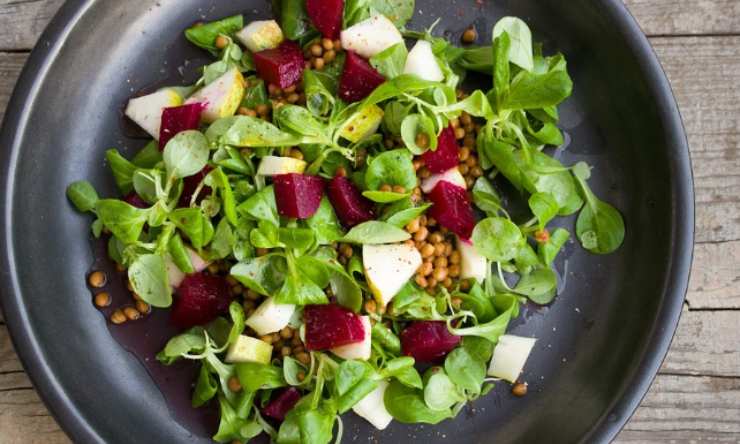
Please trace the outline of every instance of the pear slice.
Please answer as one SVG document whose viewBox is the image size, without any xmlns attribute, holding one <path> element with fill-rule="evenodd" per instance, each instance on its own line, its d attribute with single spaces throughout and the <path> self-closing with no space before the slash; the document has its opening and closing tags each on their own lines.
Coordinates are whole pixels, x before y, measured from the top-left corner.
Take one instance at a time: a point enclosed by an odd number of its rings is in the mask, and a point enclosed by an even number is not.
<svg viewBox="0 0 740 444">
<path fill-rule="evenodd" d="M 433 175 L 424 180 L 421 184 L 421 188 L 424 193 L 430 193 L 439 182 L 446 181 L 459 186 L 464 189 L 468 188 L 464 177 L 459 171 L 458 167 L 455 167 L 442 173 Z"/>
<path fill-rule="evenodd" d="M 228 363 L 245 363 L 249 362 L 253 363 L 270 364 L 273 349 L 272 345 L 258 339 L 244 335 L 240 335 L 236 341 L 228 348 L 225 360 Z"/>
<path fill-rule="evenodd" d="M 493 356 L 488 371 L 488 375 L 496 378 L 500 378 L 513 383 L 517 381 L 534 346 L 536 339 L 523 337 L 512 335 L 504 335 L 499 338 L 499 341 L 494 350 Z"/>
<path fill-rule="evenodd" d="M 274 20 L 264 20 L 252 22 L 235 35 L 251 52 L 257 52 L 269 49 L 273 49 L 278 47 L 284 39 L 283 33 L 278 23 Z"/>
<path fill-rule="evenodd" d="M 211 123 L 220 118 L 233 116 L 240 105 L 245 91 L 245 80 L 240 72 L 237 68 L 233 68 L 203 88 L 197 91 L 187 99 L 186 104 L 200 103 L 204 104 L 204 109 L 202 115 L 203 122 L 207 123 Z"/>
<path fill-rule="evenodd" d="M 369 316 L 361 316 L 361 319 L 365 333 L 365 336 L 363 341 L 356 343 L 349 344 L 331 349 L 331 352 L 337 356 L 346 360 L 368 360 L 371 356 L 371 342 L 372 328 Z"/>
<path fill-rule="evenodd" d="M 384 401 L 384 394 L 389 384 L 385 381 L 379 381 L 378 387 L 367 395 L 352 408 L 355 413 L 368 421 L 378 430 L 384 430 L 392 422 L 393 418 L 386 408 Z"/>
<path fill-rule="evenodd" d="M 365 58 L 368 59 L 388 48 L 404 41 L 402 35 L 391 21 L 385 15 L 377 14 L 348 28 L 341 32 L 341 41 L 342 47 L 346 50 L 353 51 Z"/>
<path fill-rule="evenodd" d="M 266 156 L 262 158 L 256 174 L 264 176 L 272 176 L 295 173 L 298 174 L 302 174 L 305 170 L 308 162 L 290 157 Z"/>
<path fill-rule="evenodd" d="M 296 307 L 290 304 L 276 304 L 273 298 L 267 298 L 254 312 L 246 321 L 246 325 L 253 329 L 260 336 L 280 331 L 288 325 Z"/>
<path fill-rule="evenodd" d="M 383 306 L 387 305 L 392 299 L 414 275 L 422 263 L 422 257 L 415 246 L 403 243 L 398 244 L 376 245 L 363 245 L 363 261 L 367 280 L 370 288 L 374 295 L 377 302 Z"/>
<path fill-rule="evenodd" d="M 461 255 L 460 279 L 474 279 L 481 284 L 485 279 L 487 275 L 487 271 L 488 263 L 485 257 L 478 252 L 470 241 L 461 240 L 458 236 L 457 241 L 457 245 Z"/>
<path fill-rule="evenodd" d="M 424 80 L 439 82 L 444 80 L 444 75 L 433 53 L 431 43 L 424 40 L 419 40 L 409 53 L 406 62 L 404 70 L 404 74 L 413 74 Z"/>
<path fill-rule="evenodd" d="M 137 124 L 148 133 L 156 140 L 159 140 L 163 109 L 171 107 L 176 107 L 182 105 L 183 100 L 179 93 L 171 88 L 164 88 L 154 93 L 144 96 L 130 99 L 125 111 L 125 115 Z"/>
</svg>

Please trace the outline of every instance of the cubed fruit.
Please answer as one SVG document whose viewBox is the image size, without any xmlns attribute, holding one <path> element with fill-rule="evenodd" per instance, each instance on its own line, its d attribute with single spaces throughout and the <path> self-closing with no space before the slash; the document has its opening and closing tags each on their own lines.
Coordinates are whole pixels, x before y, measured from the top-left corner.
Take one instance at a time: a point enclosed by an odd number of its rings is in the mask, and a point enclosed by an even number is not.
<svg viewBox="0 0 740 444">
<path fill-rule="evenodd" d="M 341 132 L 341 136 L 345 139 L 353 143 L 357 143 L 362 141 L 376 133 L 382 122 L 384 116 L 384 112 L 379 106 L 372 104 L 361 109 L 344 127 Z"/>
<path fill-rule="evenodd" d="M 378 387 L 367 395 L 352 408 L 355 413 L 369 422 L 378 430 L 384 430 L 392 422 L 393 418 L 386 408 L 384 400 L 385 391 L 389 385 L 387 381 L 382 380 L 378 382 Z"/>
<path fill-rule="evenodd" d="M 175 107 L 165 108 L 162 114 L 162 119 L 160 131 L 159 144 L 160 150 L 164 150 L 168 141 L 180 132 L 199 129 L 202 114 L 205 106 L 201 103 L 194 103 Z"/>
<path fill-rule="evenodd" d="M 463 189 L 466 189 L 467 185 L 464 177 L 459 171 L 458 167 L 454 167 L 440 174 L 434 174 L 428 178 L 423 180 L 421 184 L 421 188 L 424 193 L 430 193 L 436 186 L 439 182 L 444 181 L 451 183 L 458 186 Z"/>
<path fill-rule="evenodd" d="M 257 52 L 253 55 L 254 61 L 259 77 L 268 82 L 276 85 L 283 89 L 294 85 L 302 79 L 303 71 L 305 67 L 302 50 L 295 42 L 285 40 L 281 45 L 276 48 Z"/>
<path fill-rule="evenodd" d="M 313 24 L 319 31 L 323 37 L 334 40 L 338 38 L 341 32 L 344 9 L 344 0 L 306 0 L 306 7 L 307 13 Z"/>
<path fill-rule="evenodd" d="M 258 175 L 269 176 L 274 176 L 293 173 L 302 174 L 305 170 L 307 163 L 304 161 L 290 157 L 264 156 L 260 162 L 257 173 Z"/>
<path fill-rule="evenodd" d="M 254 330 L 257 334 L 261 336 L 280 331 L 288 325 L 292 316 L 295 311 L 295 305 L 289 304 L 279 304 L 275 303 L 274 299 L 270 297 L 260 304 L 251 316 L 246 320 L 245 324 Z"/>
<path fill-rule="evenodd" d="M 408 327 L 401 332 L 401 338 L 402 350 L 404 355 L 413 357 L 417 362 L 426 363 L 434 363 L 440 360 L 461 343 L 461 337 L 450 333 L 445 321 L 416 321 L 411 323 Z"/>
<path fill-rule="evenodd" d="M 315 214 L 319 206 L 324 193 L 324 189 L 325 185 L 323 179 L 317 176 L 312 176 L 300 174 L 284 174 L 273 177 L 274 189 L 278 213 L 282 216 L 299 219 L 307 219 Z"/>
<path fill-rule="evenodd" d="M 357 54 L 351 51 L 347 51 L 344 68 L 340 79 L 339 90 L 339 96 L 344 100 L 348 102 L 354 102 L 362 100 L 372 93 L 376 88 L 385 82 L 385 78 L 370 65 L 367 61 Z"/>
<path fill-rule="evenodd" d="M 240 40 L 250 51 L 254 53 L 265 50 L 277 48 L 283 42 L 284 38 L 281 28 L 275 20 L 264 20 L 262 21 L 253 21 L 236 34 L 236 38 Z"/>
<path fill-rule="evenodd" d="M 469 240 L 463 240 L 458 237 L 457 244 L 461 256 L 460 271 L 460 279 L 474 279 L 481 284 L 485 279 L 487 275 L 488 262 L 485 257 L 480 254 Z"/>
<path fill-rule="evenodd" d="M 272 356 L 273 346 L 264 341 L 245 335 L 240 335 L 234 343 L 228 348 L 225 360 L 228 363 L 250 363 L 268 364 Z"/>
<path fill-rule="evenodd" d="M 422 156 L 425 166 L 434 174 L 442 173 L 454 167 L 458 166 L 459 162 L 459 146 L 456 140 L 453 126 L 449 126 L 441 132 L 438 138 L 438 142 L 437 149 L 433 151 L 426 151 Z"/>
<path fill-rule="evenodd" d="M 393 23 L 383 15 L 377 14 L 346 29 L 341 32 L 341 39 L 342 47 L 349 51 L 353 51 L 366 58 L 370 58 L 390 47 L 400 43 L 404 43 L 403 37 Z"/>
<path fill-rule="evenodd" d="M 517 381 L 535 344 L 536 339 L 516 336 L 512 335 L 504 335 L 499 338 L 498 343 L 495 348 L 488 372 L 488 375 L 496 378 L 500 378 L 513 383 Z"/>
<path fill-rule="evenodd" d="M 183 99 L 174 89 L 166 88 L 145 96 L 130 99 L 125 112 L 126 116 L 137 124 L 155 139 L 159 139 L 163 112 L 165 108 L 181 106 Z"/>
<path fill-rule="evenodd" d="M 208 323 L 220 315 L 225 314 L 232 299 L 231 288 L 227 281 L 222 277 L 201 273 L 192 274 L 185 277 L 177 289 L 178 296 L 173 304 L 171 312 L 171 318 L 174 324 L 183 329 Z"/>
<path fill-rule="evenodd" d="M 169 254 L 165 257 L 165 265 L 168 277 L 168 281 L 171 286 L 175 288 L 179 287 L 183 280 L 185 279 L 186 275 L 174 262 Z M 191 264 L 195 273 L 198 273 L 206 269 L 209 263 L 191 249 L 187 248 Z"/>
<path fill-rule="evenodd" d="M 233 116 L 240 105 L 245 91 L 245 80 L 242 74 L 237 68 L 233 68 L 189 97 L 185 104 L 192 104 L 201 103 L 205 105 L 201 117 L 203 122 L 207 123 L 211 123 L 220 118 Z"/>
<path fill-rule="evenodd" d="M 365 339 L 365 329 L 360 316 L 345 308 L 335 304 L 326 305 L 309 305 L 304 308 L 305 336 L 306 348 L 311 351 L 326 350 L 349 344 L 361 342 Z"/>
<path fill-rule="evenodd" d="M 336 176 L 331 181 L 328 188 L 328 197 L 338 216 L 343 225 L 347 227 L 352 227 L 360 223 L 372 220 L 374 216 L 372 209 L 372 203 L 366 199 L 348 178 L 343 176 Z"/>
<path fill-rule="evenodd" d="M 205 178 L 213 169 L 210 165 L 206 165 L 200 172 L 183 179 L 183 189 L 178 202 L 178 207 L 183 208 L 189 207 L 193 196 L 201 183 Z M 197 199 L 195 203 L 199 203 L 205 196 L 211 195 L 212 189 L 207 186 L 203 186 L 200 191 Z"/>
<path fill-rule="evenodd" d="M 444 80 L 444 75 L 433 53 L 431 43 L 424 40 L 419 40 L 409 53 L 406 62 L 404 70 L 404 74 L 413 74 L 424 80 L 439 82 Z"/>
<path fill-rule="evenodd" d="M 330 349 L 332 353 L 341 358 L 347 360 L 368 360 L 371 356 L 371 330 L 372 328 L 369 316 L 360 316 L 364 328 L 365 336 L 363 341 Z"/>
<path fill-rule="evenodd" d="M 429 210 L 429 215 L 437 220 L 441 226 L 442 225 L 461 238 L 467 240 L 471 237 L 475 224 L 475 218 L 470 199 L 466 190 L 455 184 L 445 181 L 440 181 L 428 196 L 433 205 Z"/>
<path fill-rule="evenodd" d="M 296 387 L 288 387 L 279 392 L 262 410 L 263 416 L 282 422 L 289 411 L 293 409 L 293 408 L 301 398 L 301 393 Z"/>
<path fill-rule="evenodd" d="M 417 270 L 422 264 L 422 257 L 415 246 L 403 243 L 398 244 L 376 245 L 363 245 L 363 263 L 368 284 L 377 302 L 382 306 L 386 306 L 415 274 Z"/>
</svg>

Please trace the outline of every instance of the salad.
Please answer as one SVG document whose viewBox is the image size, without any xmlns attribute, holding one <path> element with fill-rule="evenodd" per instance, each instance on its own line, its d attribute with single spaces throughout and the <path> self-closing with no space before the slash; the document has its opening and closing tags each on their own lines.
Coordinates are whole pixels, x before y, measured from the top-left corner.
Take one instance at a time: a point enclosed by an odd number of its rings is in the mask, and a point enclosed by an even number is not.
<svg viewBox="0 0 740 444">
<path fill-rule="evenodd" d="M 574 233 L 583 248 L 595 254 L 610 254 L 622 244 L 626 230 L 620 212 L 594 195 L 588 184 L 592 169 L 583 162 L 565 166 L 550 153 L 565 140 L 558 126 L 558 105 L 571 95 L 572 85 L 563 54 L 545 55 L 523 20 L 505 16 L 494 27 L 490 46 L 457 45 L 428 31 L 413 31 L 404 27 L 414 12 L 414 0 L 284 0 L 275 2 L 277 20 L 250 21 L 240 15 L 187 28 L 185 38 L 215 56 L 194 86 L 165 88 L 129 100 L 125 115 L 149 134 L 152 140 L 130 160 L 113 148 L 105 154 L 122 198 L 100 198 L 89 181 L 71 183 L 66 195 L 78 210 L 94 215 L 93 236 L 106 240 L 110 257 L 128 277 L 133 305 L 113 312 L 110 321 L 116 324 L 140 319 L 153 309 L 167 309 L 181 333 L 169 339 L 157 358 L 164 366 L 187 359 L 200 367 L 191 398 L 194 409 L 217 402 L 221 421 L 212 439 L 219 442 L 245 442 L 265 432 L 276 443 L 325 443 L 342 438 L 342 414 L 353 411 L 380 430 L 393 422 L 434 424 L 455 417 L 465 405 L 487 394 L 496 383 L 511 383 L 516 396 L 527 393 L 520 375 L 537 339 L 505 334 L 523 303 L 550 304 L 557 294 L 556 256 L 573 235 L 564 228 L 548 228 L 554 219 L 577 214 Z M 487 75 L 488 89 L 464 90 L 466 75 Z M 510 205 L 499 191 L 508 187 L 524 205 Z M 106 278 L 98 270 L 89 277 L 92 287 L 102 287 Z M 94 302 L 102 307 L 111 302 L 100 292 Z M 466 44 L 477 38 L 472 28 L 463 34 Z"/>
</svg>

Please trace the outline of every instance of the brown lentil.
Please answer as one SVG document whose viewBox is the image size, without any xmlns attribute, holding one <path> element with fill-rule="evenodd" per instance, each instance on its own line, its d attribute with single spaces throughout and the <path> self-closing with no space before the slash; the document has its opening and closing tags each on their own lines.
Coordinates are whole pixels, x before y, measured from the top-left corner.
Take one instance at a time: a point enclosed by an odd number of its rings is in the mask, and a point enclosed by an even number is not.
<svg viewBox="0 0 740 444">
<path fill-rule="evenodd" d="M 406 229 L 409 233 L 413 234 L 420 230 L 420 219 L 417 217 L 407 224 Z"/>
<path fill-rule="evenodd" d="M 94 302 L 97 307 L 103 308 L 109 306 L 111 303 L 111 298 L 108 292 L 102 292 L 97 294 L 96 294 L 94 298 Z"/>
<path fill-rule="evenodd" d="M 347 244 L 342 244 L 340 248 L 340 252 L 343 256 L 347 258 L 351 258 L 353 256 L 354 252 L 354 251 L 351 245 Z"/>
<path fill-rule="evenodd" d="M 125 323 L 127 319 L 125 315 L 122 310 L 118 309 L 116 309 L 111 315 L 110 319 L 113 324 L 119 325 Z"/>
<path fill-rule="evenodd" d="M 459 277 L 460 273 L 460 266 L 456 264 L 448 266 L 448 273 L 451 278 L 455 278 Z"/>
<path fill-rule="evenodd" d="M 306 375 L 305 372 L 301 371 L 299 371 L 296 376 L 299 381 L 301 381 L 305 380 Z"/>
<path fill-rule="evenodd" d="M 419 170 L 418 175 L 421 179 L 425 179 L 430 177 L 432 175 L 431 171 L 427 168 L 425 167 L 423 167 Z"/>
<path fill-rule="evenodd" d="M 316 70 L 323 70 L 323 69 L 325 65 L 325 60 L 322 58 L 315 58 L 313 61 L 313 65 Z"/>
<path fill-rule="evenodd" d="M 295 334 L 291 341 L 291 345 L 296 346 L 301 346 L 302 342 L 300 336 Z"/>
<path fill-rule="evenodd" d="M 466 132 L 464 128 L 461 128 L 459 127 L 455 129 L 455 135 L 456 139 L 461 140 L 459 139 L 464 139 Z"/>
<path fill-rule="evenodd" d="M 135 305 L 136 309 L 141 315 L 145 315 L 150 313 L 151 311 L 151 307 L 148 303 L 138 300 L 140 301 L 136 301 Z"/>
<path fill-rule="evenodd" d="M 518 397 L 522 397 L 526 396 L 528 389 L 527 384 L 525 383 L 515 383 L 512 387 L 511 391 L 514 396 Z"/>
<path fill-rule="evenodd" d="M 101 288 L 105 286 L 107 281 L 107 275 L 102 271 L 95 271 L 90 274 L 88 278 L 88 282 L 91 287 L 97 288 Z"/>
<path fill-rule="evenodd" d="M 446 288 L 448 288 L 448 289 L 452 287 L 453 283 L 452 279 L 449 277 L 448 277 L 443 281 L 442 285 Z"/>
<path fill-rule="evenodd" d="M 124 307 L 123 312 L 125 316 L 128 320 L 133 321 L 137 320 L 141 318 L 141 314 L 136 308 L 128 306 L 130 307 Z"/>
<path fill-rule="evenodd" d="M 416 135 L 415 141 L 416 145 L 420 148 L 425 149 L 429 147 L 430 140 L 429 137 L 426 133 L 420 133 Z"/>
<path fill-rule="evenodd" d="M 464 138 L 463 145 L 466 147 L 471 148 L 475 147 L 476 143 L 476 139 L 474 135 L 469 134 Z"/>
<path fill-rule="evenodd" d="M 477 40 L 478 36 L 476 29 L 474 27 L 470 27 L 464 31 L 461 38 L 463 43 L 467 44 L 471 44 Z"/>
<path fill-rule="evenodd" d="M 442 256 L 438 257 L 434 260 L 434 266 L 440 268 L 438 267 L 446 268 L 448 265 L 448 261 L 446 257 Z"/>
<path fill-rule="evenodd" d="M 434 255 L 435 251 L 435 247 L 431 244 L 426 243 L 422 248 L 420 252 L 423 258 L 428 258 Z"/>
<path fill-rule="evenodd" d="M 300 149 L 294 148 L 290 150 L 290 152 L 289 156 L 292 158 L 300 160 L 303 160 L 304 156 L 304 155 Z"/>
<path fill-rule="evenodd" d="M 226 36 L 220 35 L 216 38 L 215 43 L 215 45 L 217 49 L 222 49 L 226 48 L 229 44 L 229 40 Z"/>
<path fill-rule="evenodd" d="M 392 191 L 395 193 L 401 194 L 405 194 L 407 190 L 403 186 L 399 185 L 395 185 L 392 187 Z"/>
<path fill-rule="evenodd" d="M 377 309 L 377 305 L 375 301 L 373 300 L 369 300 L 365 302 L 364 307 L 365 311 L 368 313 L 376 313 Z"/>
<path fill-rule="evenodd" d="M 281 337 L 284 339 L 290 339 L 292 338 L 294 333 L 293 329 L 289 327 L 284 327 L 280 332 Z"/>
<path fill-rule="evenodd" d="M 470 172 L 473 177 L 478 178 L 482 176 L 483 176 L 483 172 L 481 168 L 478 166 L 476 166 L 472 168 Z"/>
<path fill-rule="evenodd" d="M 418 271 L 418 274 L 424 277 L 425 277 L 429 276 L 432 272 L 433 270 L 433 266 L 431 262 L 426 261 L 421 265 Z"/>
<path fill-rule="evenodd" d="M 252 117 L 256 117 L 258 113 L 254 110 L 246 107 L 240 107 L 238 111 L 238 114 Z"/>
<path fill-rule="evenodd" d="M 459 251 L 455 249 L 449 256 L 449 262 L 452 264 L 459 264 L 461 261 L 461 256 Z"/>
<path fill-rule="evenodd" d="M 465 164 L 463 162 L 458 168 L 459 172 L 464 176 L 468 175 L 469 171 L 469 167 Z"/>
<path fill-rule="evenodd" d="M 432 278 L 427 279 L 428 285 L 429 288 L 433 288 L 437 286 L 437 281 L 434 277 L 430 277 Z"/>
<path fill-rule="evenodd" d="M 341 166 L 340 166 L 336 169 L 335 174 L 335 176 L 347 177 L 347 172 L 345 168 Z"/>
<path fill-rule="evenodd" d="M 415 279 L 416 284 L 420 287 L 422 288 L 426 288 L 428 287 L 428 283 L 427 279 L 423 276 L 419 275 L 417 275 Z"/>
<path fill-rule="evenodd" d="M 306 365 L 310 364 L 311 360 L 309 354 L 305 352 L 301 352 L 296 355 L 296 359 L 303 364 Z"/>
<path fill-rule="evenodd" d="M 264 116 L 268 115 L 269 111 L 269 109 L 268 105 L 264 104 L 260 104 L 256 106 L 255 110 L 260 116 Z"/>
<path fill-rule="evenodd" d="M 459 309 L 461 306 L 463 301 L 462 300 L 460 297 L 454 297 L 451 299 L 451 303 L 452 305 L 455 309 Z"/>
<path fill-rule="evenodd" d="M 462 163 L 463 162 L 467 160 L 471 153 L 471 151 L 469 147 L 465 146 L 466 147 L 462 147 L 459 151 L 459 159 Z"/>
<path fill-rule="evenodd" d="M 330 63 L 336 59 L 336 52 L 332 50 L 328 50 L 323 54 L 323 58 L 326 63 Z"/>
<path fill-rule="evenodd" d="M 272 335 L 271 335 L 267 334 L 269 335 L 264 335 L 259 338 L 260 340 L 269 344 L 271 344 L 273 343 L 273 339 Z"/>
<path fill-rule="evenodd" d="M 292 352 L 292 350 L 291 348 L 287 346 L 283 346 L 280 350 L 281 350 L 280 352 L 283 357 L 288 356 L 290 356 Z"/>
<path fill-rule="evenodd" d="M 542 229 L 544 230 L 537 230 L 535 233 L 535 239 L 538 243 L 543 244 L 547 243 L 548 242 L 550 238 L 550 234 L 548 230 L 546 229 Z"/>
<path fill-rule="evenodd" d="M 384 184 L 380 186 L 379 191 L 384 192 L 392 192 L 392 186 L 388 184 Z"/>
<path fill-rule="evenodd" d="M 438 283 L 440 281 L 444 281 L 448 276 L 447 268 L 441 267 L 437 267 L 434 272 L 433 275 L 434 281 L 435 279 Z"/>
<path fill-rule="evenodd" d="M 242 386 L 238 378 L 234 376 L 233 376 L 229 378 L 227 385 L 230 391 L 235 393 L 240 391 L 242 390 Z"/>
<path fill-rule="evenodd" d="M 440 256 L 444 255 L 446 246 L 442 243 L 439 243 L 435 245 L 435 250 L 434 255 L 436 256 Z"/>
<path fill-rule="evenodd" d="M 429 242 L 434 243 L 432 244 L 437 244 L 443 241 L 444 239 L 442 235 L 438 232 L 435 232 L 429 236 Z M 431 225 L 435 225 L 433 224 L 428 224 Z"/>
</svg>

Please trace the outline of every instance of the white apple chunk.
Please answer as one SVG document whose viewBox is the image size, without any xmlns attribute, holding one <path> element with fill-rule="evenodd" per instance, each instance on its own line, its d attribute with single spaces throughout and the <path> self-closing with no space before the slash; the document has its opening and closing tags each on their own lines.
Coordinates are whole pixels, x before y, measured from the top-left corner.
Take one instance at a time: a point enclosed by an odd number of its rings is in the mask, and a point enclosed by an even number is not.
<svg viewBox="0 0 740 444">
<path fill-rule="evenodd" d="M 414 245 L 401 244 L 373 245 L 363 245 L 363 261 L 366 277 L 370 288 L 374 295 L 377 302 L 382 306 L 386 306 L 391 300 L 415 274 L 417 270 L 422 264 L 422 259 L 421 255 Z"/>
<path fill-rule="evenodd" d="M 383 15 L 377 14 L 342 31 L 341 34 L 341 40 L 342 48 L 355 52 L 361 56 L 368 59 L 388 48 L 404 41 L 402 35 L 391 21 Z"/>
<path fill-rule="evenodd" d="M 236 34 L 237 39 L 243 44 L 252 52 L 259 52 L 265 50 L 277 48 L 281 44 L 284 39 L 283 33 L 278 23 L 274 20 L 264 20 L 260 21 L 253 21 Z"/>
<path fill-rule="evenodd" d="M 289 304 L 279 304 L 275 303 L 274 299 L 270 297 L 265 300 L 246 321 L 245 324 L 254 330 L 257 334 L 261 336 L 280 331 L 288 325 L 296 309 L 295 305 Z"/>
<path fill-rule="evenodd" d="M 468 241 L 458 238 L 457 241 L 457 245 L 461 255 L 460 278 L 463 279 L 475 279 L 478 283 L 482 283 L 485 279 L 487 275 L 488 267 L 487 259 L 478 252 L 470 241 Z"/>
<path fill-rule="evenodd" d="M 220 118 L 227 117 L 234 115 L 242 100 L 245 90 L 245 81 L 242 74 L 237 68 L 233 68 L 189 97 L 185 103 L 190 104 L 200 103 L 204 105 L 202 116 L 202 121 L 206 123 L 211 123 Z"/>
<path fill-rule="evenodd" d="M 251 363 L 269 364 L 272 356 L 273 346 L 261 340 L 245 335 L 240 335 L 234 343 L 228 348 L 225 360 L 228 363 Z"/>
<path fill-rule="evenodd" d="M 406 62 L 404 69 L 404 74 L 412 74 L 424 80 L 438 82 L 444 80 L 444 75 L 433 53 L 431 43 L 424 40 L 419 40 L 409 53 Z"/>
<path fill-rule="evenodd" d="M 453 167 L 445 172 L 433 175 L 422 181 L 421 188 L 424 193 L 430 193 L 436 186 L 439 182 L 444 181 L 451 183 L 467 190 L 467 184 L 464 177 L 457 167 Z"/>
<path fill-rule="evenodd" d="M 514 383 L 516 382 L 523 369 L 528 358 L 535 344 L 536 339 L 523 337 L 512 335 L 504 335 L 499 338 L 499 341 L 494 350 L 493 356 L 488 371 L 488 375 L 493 377 L 498 378 Z"/>
<path fill-rule="evenodd" d="M 173 88 L 164 88 L 152 94 L 134 98 L 129 100 L 124 114 L 152 136 L 155 140 L 159 140 L 160 134 L 162 115 L 165 108 L 181 106 L 183 102 L 182 97 Z"/>
<path fill-rule="evenodd" d="M 168 281 L 172 287 L 177 288 L 182 282 L 186 276 L 186 275 L 174 262 L 171 256 L 168 254 L 165 259 L 165 265 L 168 277 Z M 194 250 L 187 248 L 189 256 L 194 272 L 200 272 L 207 268 L 209 263 L 199 256 Z"/>
<path fill-rule="evenodd" d="M 349 344 L 331 349 L 332 353 L 341 358 L 347 360 L 367 360 L 371 357 L 372 329 L 369 316 L 360 316 L 365 334 L 363 341 Z"/>
<path fill-rule="evenodd" d="M 262 158 L 256 175 L 268 176 L 272 176 L 295 173 L 302 174 L 305 170 L 308 162 L 290 157 L 266 156 Z"/>
<path fill-rule="evenodd" d="M 386 390 L 389 385 L 387 381 L 379 381 L 378 387 L 367 395 L 352 408 L 355 413 L 369 422 L 378 430 L 384 430 L 392 422 L 393 418 L 386 408 L 384 401 L 384 395 Z"/>
</svg>

